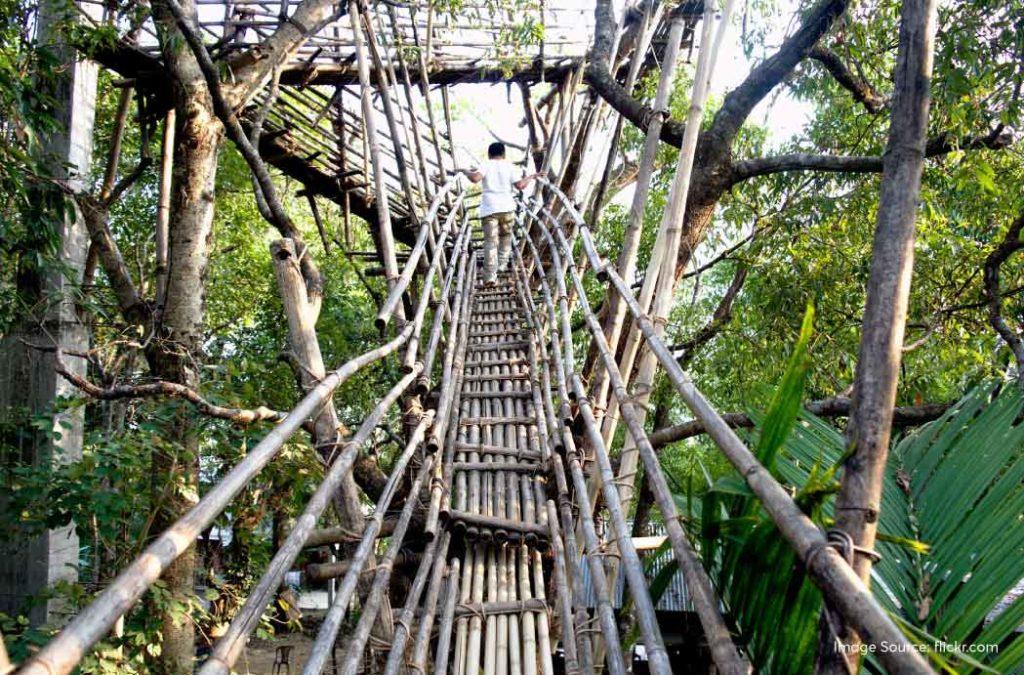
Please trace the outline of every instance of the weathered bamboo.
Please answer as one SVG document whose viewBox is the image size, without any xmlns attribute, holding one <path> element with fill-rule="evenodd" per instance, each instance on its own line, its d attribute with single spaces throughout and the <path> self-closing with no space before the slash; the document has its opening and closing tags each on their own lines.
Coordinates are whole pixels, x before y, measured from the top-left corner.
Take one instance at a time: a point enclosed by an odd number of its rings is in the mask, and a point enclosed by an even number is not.
<svg viewBox="0 0 1024 675">
<path fill-rule="evenodd" d="M 533 373 L 534 409 L 544 414 L 538 417 L 538 430 L 542 447 L 546 448 L 552 465 L 563 531 L 571 533 L 574 527 L 571 501 L 568 494 L 568 487 L 561 460 L 557 455 L 564 450 L 559 440 L 557 447 L 555 439 L 559 435 L 550 394 L 551 390 L 550 376 L 547 368 L 540 368 L 539 357 L 547 364 L 547 354 L 544 342 L 539 340 L 539 327 L 532 323 L 531 327 L 537 331 L 530 349 L 531 369 Z M 575 623 L 575 634 L 579 642 L 578 656 L 580 672 L 588 675 L 593 672 L 592 657 L 592 644 L 586 629 L 587 617 L 579 556 L 575 537 L 570 535 L 564 538 L 565 555 L 572 582 L 573 602 L 577 609 L 572 619 Z M 521 285 L 525 285 L 525 272 L 518 249 L 516 255 L 517 264 L 515 268 Z M 530 295 L 524 293 L 530 317 L 538 315 Z M 542 398 L 540 391 L 546 392 Z"/>
<path fill-rule="evenodd" d="M 566 673 L 570 675 L 580 672 L 575 632 L 573 628 L 574 624 L 574 613 L 572 607 L 573 598 L 569 589 L 565 552 L 558 523 L 558 516 L 554 501 L 548 499 L 546 506 L 554 561 L 553 568 L 555 580 L 555 589 L 562 626 L 562 642 L 565 655 L 565 665 Z"/>
<path fill-rule="evenodd" d="M 358 67 L 364 130 L 363 139 L 367 146 L 364 158 L 369 156 L 373 172 L 373 180 L 377 196 L 378 232 L 378 242 L 389 288 L 393 287 L 399 275 L 396 258 L 396 253 L 383 165 L 380 155 L 380 147 L 371 95 L 370 75 L 359 17 L 358 4 L 355 0 L 349 0 L 348 9 Z M 404 310 L 400 305 L 397 309 L 400 318 L 404 320 Z"/>
<path fill-rule="evenodd" d="M 394 77 L 393 69 L 387 68 L 380 54 L 370 15 L 366 5 L 360 2 L 362 26 L 365 35 L 369 53 L 374 66 L 381 103 L 393 145 L 394 157 L 402 189 L 405 195 L 413 219 L 417 219 L 418 201 L 412 187 L 408 166 L 399 133 L 400 127 L 393 105 L 389 76 Z M 387 64 L 390 65 L 390 57 Z"/>
<path fill-rule="evenodd" d="M 611 603 L 608 584 L 601 558 L 603 551 L 595 529 L 592 515 L 593 511 L 587 492 L 581 457 L 576 447 L 575 441 L 567 425 L 560 425 L 560 429 L 566 461 L 579 504 L 580 511 L 579 524 L 581 528 L 593 585 L 598 597 L 598 614 L 602 631 L 602 638 L 611 647 L 606 655 L 609 671 L 613 673 L 624 673 L 625 669 L 614 611 Z M 550 335 L 552 368 L 555 372 L 563 409 L 568 410 L 568 397 L 563 366 L 558 362 L 561 357 L 558 333 L 553 330 Z M 551 326 L 558 325 L 546 277 L 538 264 L 533 271 L 539 277 L 542 294 Z M 523 237 L 537 262 L 541 259 L 537 250 L 529 236 Z M 554 459 L 554 469 L 557 481 L 560 468 Z M 561 412 L 564 419 L 567 413 Z"/>
<path fill-rule="evenodd" d="M 596 317 L 583 290 L 582 280 L 576 268 L 570 268 L 571 277 L 579 295 L 581 309 L 606 370 L 630 434 L 642 455 L 647 471 L 647 477 L 662 514 L 678 565 L 682 571 L 710 647 L 715 665 L 723 674 L 742 675 L 751 672 L 750 664 L 740 654 L 731 638 L 730 632 L 719 609 L 721 602 L 714 591 L 711 581 L 693 549 L 681 524 L 672 494 L 643 426 L 637 403 L 628 396 L 624 381 Z M 555 230 L 564 252 L 568 252 L 568 245 L 561 231 Z M 582 383 L 577 376 L 573 382 L 582 389 Z"/>
<path fill-rule="evenodd" d="M 854 384 L 854 404 L 846 434 L 847 453 L 835 505 L 836 527 L 850 537 L 854 548 L 853 569 L 866 586 L 870 581 L 871 556 L 865 552 L 874 548 L 896 396 L 914 261 L 915 226 L 925 155 L 937 9 L 935 0 L 908 0 L 902 4 L 895 81 L 889 136 L 883 160 L 883 170 L 865 311 Z M 819 672 L 839 673 L 857 669 L 861 657 L 859 637 L 837 626 L 840 635 L 830 636 L 826 619 L 822 637 L 824 664 L 819 664 Z"/>
<path fill-rule="evenodd" d="M 922 657 L 885 612 L 845 561 L 828 543 L 823 533 L 798 507 L 787 492 L 762 465 L 700 392 L 674 359 L 670 351 L 656 336 L 653 325 L 640 308 L 628 285 L 612 267 L 602 262 L 588 230 L 584 229 L 582 239 L 588 253 L 627 302 L 627 307 L 677 392 L 698 419 L 704 424 L 708 434 L 741 475 L 761 502 L 765 510 L 806 566 L 812 578 L 826 596 L 857 631 L 876 644 L 886 642 L 896 646 L 892 649 L 880 650 L 880 659 L 891 672 L 931 672 Z"/>
<path fill-rule="evenodd" d="M 319 674 L 322 670 L 358 584 L 359 578 L 373 552 L 374 543 L 383 523 L 384 516 L 404 476 L 406 468 L 413 455 L 421 445 L 427 429 L 433 421 L 434 411 L 427 411 L 421 419 L 401 454 L 396 461 L 359 545 L 349 561 L 345 577 L 321 626 L 305 668 L 307 672 Z M 408 502 L 415 501 L 415 495 L 411 492 L 407 498 Z"/>
<path fill-rule="evenodd" d="M 454 330 L 457 320 L 453 309 L 449 309 L 449 296 L 456 271 L 462 268 L 461 263 L 449 266 L 441 293 L 441 305 L 435 313 L 427 348 L 424 358 L 424 374 L 417 383 L 417 392 L 421 395 L 426 394 L 430 387 L 434 366 L 434 360 L 444 324 L 446 318 L 450 320 L 449 331 Z M 459 236 L 456 240 L 452 250 L 452 258 L 460 261 L 466 257 L 465 250 L 469 237 L 468 218 L 464 217 Z M 453 292 L 457 299 L 461 294 L 461 286 Z"/>
<path fill-rule="evenodd" d="M 461 562 L 457 557 L 452 559 L 449 565 L 449 570 L 445 604 L 438 630 L 438 638 L 436 648 L 434 666 L 434 673 L 447 673 L 450 649 L 450 642 L 453 631 L 455 609 L 459 600 L 460 590 L 460 576 Z M 413 662 L 418 664 L 419 660 Z"/>
<path fill-rule="evenodd" d="M 428 579 L 433 577 L 432 573 L 435 558 L 439 561 L 444 561 L 450 542 L 450 535 L 446 532 L 441 537 L 429 541 L 423 555 L 423 560 L 415 576 L 399 619 L 395 622 L 396 626 L 394 637 L 384 669 L 384 675 L 396 675 L 404 657 L 406 645 L 411 633 L 411 627 L 420 598 L 427 584 Z"/>
<path fill-rule="evenodd" d="M 445 573 L 449 568 L 446 553 L 437 555 L 434 560 L 433 569 L 414 643 L 412 657 L 409 663 L 409 671 L 417 673 L 425 672 L 425 667 L 432 629 L 437 611 L 442 585 L 445 579 Z M 446 552 L 450 538 L 444 547 Z M 445 596 L 445 607 L 447 604 L 447 596 Z M 447 592 L 451 592 L 450 586 Z"/>
<path fill-rule="evenodd" d="M 674 14 L 671 21 L 661 71 L 650 118 L 640 159 L 633 197 L 617 260 L 617 269 L 623 278 L 632 279 L 636 271 L 636 266 L 643 225 L 643 219 L 659 146 L 661 129 L 669 114 L 667 107 L 677 66 L 680 43 L 685 23 L 681 14 Z M 604 332 L 608 344 L 618 346 L 627 310 L 617 293 L 610 292 L 605 295 L 607 308 Z M 594 370 L 590 388 L 597 410 L 607 410 L 608 382 L 606 370 L 598 368 Z M 604 424 L 603 437 L 607 443 L 611 440 L 603 411 L 600 415 Z M 592 497 L 596 494 L 597 484 L 592 487 Z"/>
<path fill-rule="evenodd" d="M 411 325 L 391 341 L 352 360 L 329 374 L 310 390 L 282 422 L 269 433 L 216 485 L 185 515 L 163 533 L 54 638 L 22 667 L 22 672 L 32 675 L 62 675 L 71 671 L 87 652 L 141 596 L 159 577 L 168 566 L 206 529 L 231 501 L 272 458 L 303 423 L 320 408 L 338 386 L 362 368 L 387 356 L 406 342 L 411 334 Z"/>
<path fill-rule="evenodd" d="M 357 672 L 357 668 L 387 588 L 393 567 L 393 562 L 400 549 L 417 501 L 416 497 L 428 475 L 435 456 L 427 455 L 410 488 L 410 493 L 386 553 L 378 568 L 373 584 L 363 606 L 358 624 L 348 643 L 341 668 L 341 672 L 352 673 Z M 321 632 L 314 647 L 315 654 L 323 636 L 323 657 L 324 662 L 334 641 L 334 635 L 329 638 Z M 323 661 L 315 664 L 312 655 L 304 668 L 303 675 L 320 675 L 323 667 Z"/>
<path fill-rule="evenodd" d="M 461 389 L 460 382 L 464 357 L 464 347 L 466 333 L 463 329 L 465 322 L 464 315 L 468 313 L 468 288 L 472 281 L 472 269 L 470 273 L 470 284 L 463 288 L 466 275 L 467 263 L 466 256 L 462 256 L 458 265 L 458 278 L 455 291 L 456 299 L 452 315 L 454 324 L 449 326 L 449 339 L 446 346 L 441 391 L 441 398 L 437 406 L 439 423 L 431 433 L 427 446 L 428 452 L 437 452 L 446 436 L 445 429 L 454 429 L 453 433 L 458 433 L 460 425 L 453 425 L 449 422 L 453 409 L 458 410 L 461 405 L 458 393 Z M 438 521 L 445 495 L 449 493 L 452 476 L 451 466 L 454 456 L 454 443 L 450 443 L 445 446 L 444 458 L 440 473 L 436 472 L 431 485 L 431 495 L 425 528 L 428 538 L 436 535 Z"/>
<path fill-rule="evenodd" d="M 469 619 L 468 634 L 465 661 L 462 672 L 468 675 L 479 673 L 480 668 L 480 654 L 483 635 L 483 621 L 481 613 L 473 613 Z M 472 586 L 471 599 L 473 603 L 482 605 L 484 598 L 484 591 L 486 572 L 487 547 L 480 543 L 472 545 L 473 551 Z"/>
<path fill-rule="evenodd" d="M 650 265 L 647 272 L 657 277 L 651 302 L 651 316 L 659 338 L 663 335 L 672 305 L 676 283 L 676 263 L 682 235 L 682 225 L 686 210 L 690 179 L 694 162 L 699 129 L 719 46 L 729 21 L 735 0 L 725 0 L 718 37 L 708 50 L 704 47 L 709 44 L 714 14 L 713 3 L 708 3 L 705 8 L 701 47 L 686 122 L 689 131 L 684 132 L 675 174 L 669 197 L 669 203 L 659 227 L 667 232 L 666 243 L 657 272 Z M 640 352 L 633 390 L 641 425 L 646 418 L 646 406 L 649 400 L 659 363 L 648 348 Z M 632 499 L 639 454 L 635 443 L 629 436 L 620 454 L 620 493 L 626 501 Z"/>
<path fill-rule="evenodd" d="M 375 407 L 365 419 L 355 434 L 346 444 L 340 455 L 335 458 L 292 530 L 222 637 L 218 640 L 209 659 L 200 670 L 200 675 L 227 675 L 243 649 L 250 633 L 254 629 L 270 600 L 279 587 L 285 575 L 301 551 L 303 544 L 343 478 L 349 474 L 359 449 L 369 438 L 386 412 L 410 385 L 418 371 L 414 370 L 403 377 Z"/>
<path fill-rule="evenodd" d="M 525 537 L 530 534 L 534 537 L 533 541 L 541 544 L 546 543 L 549 533 L 546 528 L 540 525 L 523 520 L 514 520 L 506 518 L 486 515 L 476 513 L 453 510 L 447 514 L 447 520 L 452 523 L 459 523 L 480 529 L 501 530 L 511 534 L 517 534 Z"/>
<path fill-rule="evenodd" d="M 395 51 L 399 67 L 399 71 L 402 75 L 403 89 L 407 106 L 410 111 L 415 111 L 414 98 L 412 92 L 412 85 L 406 61 L 403 52 L 403 44 L 401 34 L 397 27 L 397 19 L 395 8 L 391 5 L 386 6 L 388 11 L 397 49 Z M 418 115 L 410 114 L 415 151 L 425 195 L 430 195 L 433 191 L 431 182 L 427 173 L 427 164 L 423 153 Z"/>
<path fill-rule="evenodd" d="M 457 214 L 453 211 L 450 215 L 440 238 L 438 247 L 435 251 L 431 262 L 423 281 L 423 287 L 413 320 L 414 330 L 407 347 L 403 366 L 408 371 L 419 359 L 424 365 L 424 372 L 428 361 L 432 364 L 436 354 L 437 342 L 428 343 L 428 352 L 420 357 L 418 353 L 426 311 L 429 305 L 432 294 L 434 280 L 444 256 L 444 246 L 449 235 L 450 220 Z M 438 307 L 436 314 L 442 318 L 445 314 L 443 305 Z M 416 383 L 421 383 L 424 379 L 423 371 Z M 412 268 L 412 264 L 406 263 L 406 269 Z M 464 223 L 463 235 L 467 228 Z M 458 199 L 462 199 L 461 194 Z"/>
<path fill-rule="evenodd" d="M 318 582 L 341 578 L 347 575 L 354 565 L 361 562 L 349 559 L 341 561 L 311 564 L 306 566 L 303 571 L 305 579 L 312 582 Z M 396 567 L 407 568 L 413 568 L 418 567 L 422 560 L 422 555 L 405 550 L 402 550 L 395 563 Z M 373 569 L 367 566 L 359 572 L 359 583 L 366 581 L 372 581 Z M 377 536 L 377 541 L 391 534 L 385 535 L 381 532 Z"/>
</svg>

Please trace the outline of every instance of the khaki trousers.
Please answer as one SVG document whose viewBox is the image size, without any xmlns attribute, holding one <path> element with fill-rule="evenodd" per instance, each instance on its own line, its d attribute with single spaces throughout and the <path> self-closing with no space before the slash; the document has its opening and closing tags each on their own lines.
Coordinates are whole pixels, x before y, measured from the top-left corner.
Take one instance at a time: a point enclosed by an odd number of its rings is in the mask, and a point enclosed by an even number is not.
<svg viewBox="0 0 1024 675">
<path fill-rule="evenodd" d="M 513 212 L 504 212 L 502 213 L 494 213 L 484 217 L 482 222 L 484 239 L 484 269 L 486 282 L 495 282 L 499 268 L 503 269 L 507 267 L 511 254 L 511 233 L 513 221 Z"/>
</svg>

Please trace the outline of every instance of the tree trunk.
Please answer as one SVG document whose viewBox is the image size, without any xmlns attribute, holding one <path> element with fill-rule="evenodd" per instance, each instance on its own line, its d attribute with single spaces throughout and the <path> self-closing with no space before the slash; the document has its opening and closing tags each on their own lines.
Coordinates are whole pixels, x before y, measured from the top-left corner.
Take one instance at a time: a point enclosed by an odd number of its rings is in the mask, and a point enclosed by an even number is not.
<svg viewBox="0 0 1024 675">
<path fill-rule="evenodd" d="M 195 389 L 199 387 L 199 367 L 203 359 L 202 349 L 206 278 L 212 239 L 215 181 L 219 149 L 224 129 L 214 112 L 211 97 L 194 58 L 165 6 L 154 2 L 154 15 L 161 31 L 164 59 L 174 76 L 172 87 L 176 121 L 168 243 L 168 263 L 165 305 L 147 355 L 154 376 Z M 168 424 L 164 437 L 169 443 L 154 453 L 152 463 L 156 514 L 152 532 L 162 532 L 198 501 L 198 463 L 199 439 L 191 410 L 179 407 Z M 161 603 L 157 608 L 164 643 L 155 669 L 168 675 L 192 674 L 195 649 L 195 631 L 191 619 Z M 186 603 L 193 596 L 196 554 L 194 545 L 170 565 L 162 578 L 171 601 Z M 182 3 L 187 13 L 194 15 L 194 4 Z"/>
<path fill-rule="evenodd" d="M 871 557 L 856 552 L 860 549 L 871 551 L 875 543 L 883 480 L 888 452 L 912 274 L 915 225 L 925 154 L 936 15 L 935 0 L 907 0 L 902 7 L 892 116 L 884 164 L 863 327 L 854 384 L 853 407 L 847 431 L 847 453 L 835 509 L 837 528 L 849 536 L 855 549 L 849 552 L 854 570 L 866 584 L 870 582 Z M 827 626 L 823 629 L 818 672 L 845 673 L 849 667 L 858 669 L 860 638 L 846 626 L 839 626 L 835 637 Z M 849 646 L 839 650 L 838 640 Z"/>
</svg>

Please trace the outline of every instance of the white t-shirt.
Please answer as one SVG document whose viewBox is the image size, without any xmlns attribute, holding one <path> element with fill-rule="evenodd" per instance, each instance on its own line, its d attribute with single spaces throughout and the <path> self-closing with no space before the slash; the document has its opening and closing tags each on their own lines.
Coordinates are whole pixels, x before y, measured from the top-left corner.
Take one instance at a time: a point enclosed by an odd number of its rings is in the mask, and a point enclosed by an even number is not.
<svg viewBox="0 0 1024 675">
<path fill-rule="evenodd" d="M 519 179 L 514 165 L 505 160 L 487 160 L 477 169 L 484 177 L 482 181 L 482 198 L 480 203 L 479 212 L 480 218 L 496 213 L 511 212 L 515 210 L 514 189 L 513 183 Z"/>
</svg>

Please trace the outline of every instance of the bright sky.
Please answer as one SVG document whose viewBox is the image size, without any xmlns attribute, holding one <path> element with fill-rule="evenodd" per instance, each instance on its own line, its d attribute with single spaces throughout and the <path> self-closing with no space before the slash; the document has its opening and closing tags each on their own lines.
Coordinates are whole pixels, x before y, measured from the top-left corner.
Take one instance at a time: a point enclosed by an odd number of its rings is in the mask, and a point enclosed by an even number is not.
<svg viewBox="0 0 1024 675">
<path fill-rule="evenodd" d="M 463 85 L 453 88 L 456 119 L 454 123 L 459 164 L 484 158 L 486 145 L 493 140 L 488 127 L 504 140 L 525 146 L 527 142 L 527 130 L 519 124 L 523 117 L 519 91 L 515 87 L 507 94 L 506 85 Z M 794 100 L 783 92 L 768 98 L 756 109 L 751 121 L 769 127 L 770 143 L 776 145 L 799 133 L 808 119 L 810 107 Z M 727 32 L 712 80 L 712 95 L 719 98 L 742 81 L 750 71 L 753 64 L 745 55 L 741 46 L 740 16 L 734 15 L 732 23 Z M 789 20 L 798 3 L 793 0 L 781 0 L 775 19 L 769 28 L 767 42 L 770 50 L 781 42 L 789 27 Z M 522 155 L 514 150 L 511 154 L 516 159 Z M 591 152 L 596 156 L 607 154 Z"/>
</svg>

